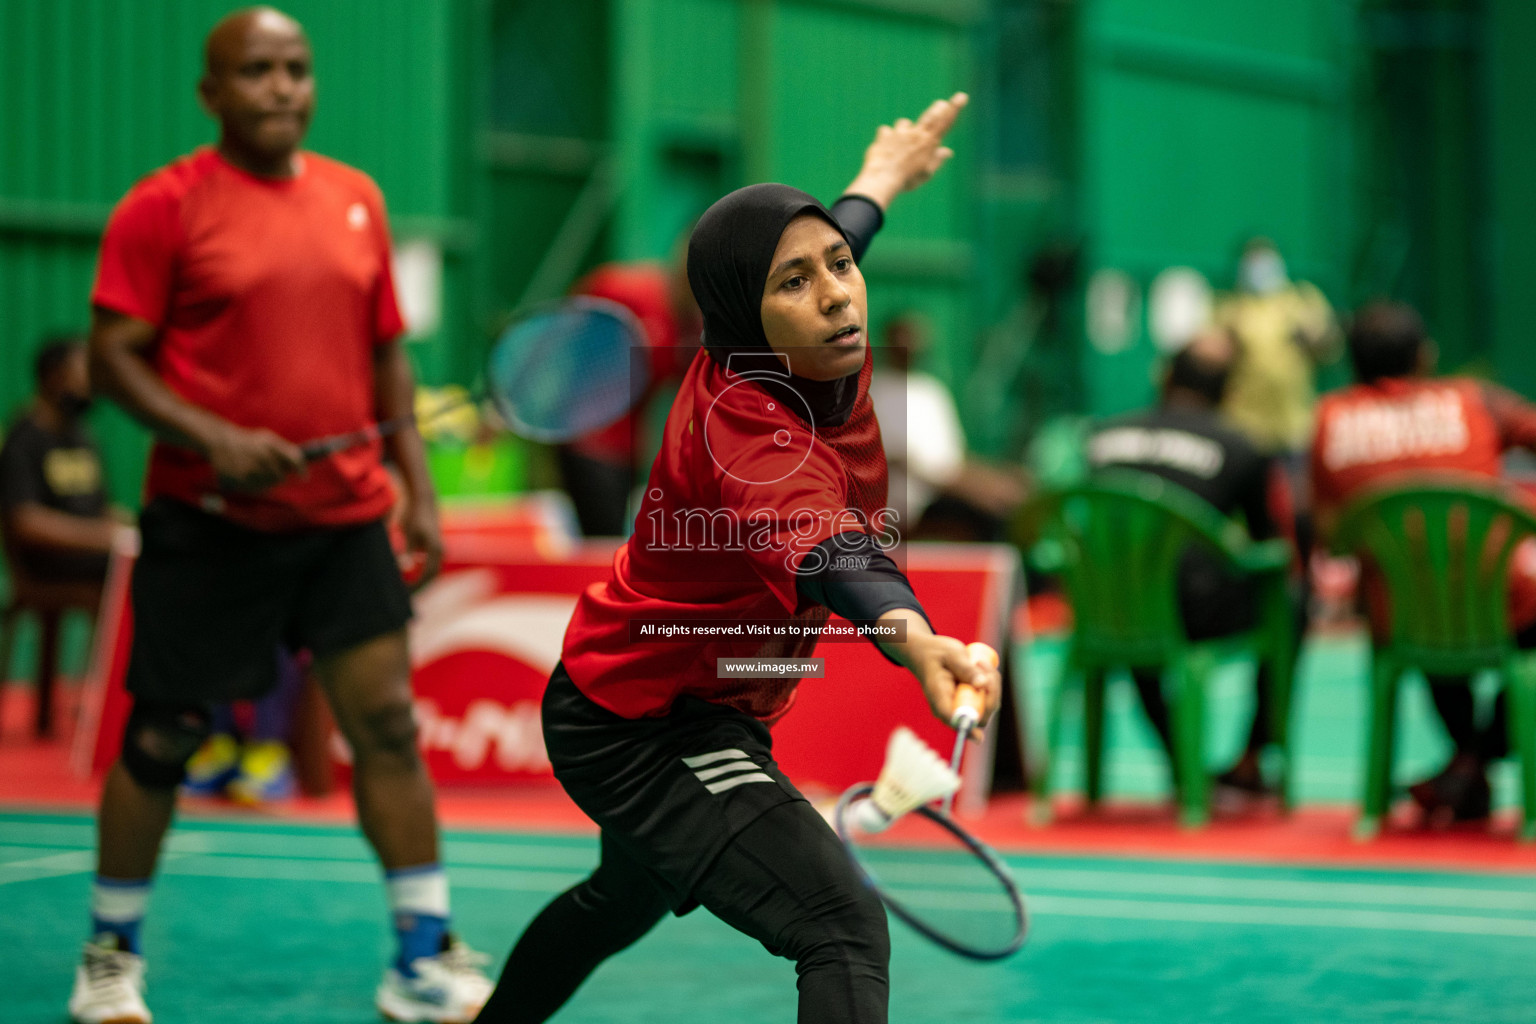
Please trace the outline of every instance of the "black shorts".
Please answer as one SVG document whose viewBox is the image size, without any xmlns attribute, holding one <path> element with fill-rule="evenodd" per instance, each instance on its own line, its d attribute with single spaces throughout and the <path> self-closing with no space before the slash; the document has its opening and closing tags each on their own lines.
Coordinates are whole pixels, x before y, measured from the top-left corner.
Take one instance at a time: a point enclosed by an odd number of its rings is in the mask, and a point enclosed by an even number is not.
<svg viewBox="0 0 1536 1024">
<path fill-rule="evenodd" d="M 771 808 L 804 798 L 772 760 L 770 731 L 762 722 L 731 708 L 684 696 L 665 718 L 626 719 L 595 704 L 578 690 L 561 664 L 556 666 L 543 699 L 543 731 L 554 773 L 575 803 L 602 828 L 605 835 L 638 862 L 656 881 L 674 912 L 683 913 L 695 906 L 691 894 L 700 878 L 734 836 Z"/>
<path fill-rule="evenodd" d="M 288 533 L 267 533 L 240 526 L 177 501 L 158 497 L 140 515 L 141 549 L 131 582 L 134 633 L 126 686 L 136 697 L 164 701 L 216 702 L 262 696 L 276 684 L 278 647 L 309 650 L 319 659 L 404 627 L 410 616 L 410 599 L 382 522 Z"/>
</svg>

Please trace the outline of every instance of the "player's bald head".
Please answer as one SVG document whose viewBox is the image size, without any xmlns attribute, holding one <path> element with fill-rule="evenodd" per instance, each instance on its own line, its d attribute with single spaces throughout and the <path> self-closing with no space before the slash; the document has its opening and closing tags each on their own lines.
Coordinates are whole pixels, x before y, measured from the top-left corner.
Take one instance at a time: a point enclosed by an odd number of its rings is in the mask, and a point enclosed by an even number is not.
<svg viewBox="0 0 1536 1024">
<path fill-rule="evenodd" d="M 293 158 L 302 142 L 314 110 L 315 92 L 310 44 L 297 21 L 270 7 L 252 7 L 228 14 L 209 33 L 205 47 L 206 70 L 199 83 L 199 96 L 206 110 L 221 123 L 220 151 L 238 166 L 258 175 L 287 176 L 295 172 Z"/>
<path fill-rule="evenodd" d="M 210 31 L 205 41 L 205 72 L 214 78 L 238 62 L 248 39 L 254 34 L 267 35 L 301 41 L 307 46 L 308 41 L 301 25 L 291 17 L 270 6 L 256 6 L 235 11 L 225 16 Z"/>
<path fill-rule="evenodd" d="M 1211 406 L 1219 405 L 1224 397 L 1231 371 L 1238 355 L 1237 342 L 1228 329 L 1217 327 L 1210 327 L 1200 332 L 1172 358 L 1168 367 L 1164 384 L 1165 395 L 1174 392 L 1197 396 Z"/>
</svg>

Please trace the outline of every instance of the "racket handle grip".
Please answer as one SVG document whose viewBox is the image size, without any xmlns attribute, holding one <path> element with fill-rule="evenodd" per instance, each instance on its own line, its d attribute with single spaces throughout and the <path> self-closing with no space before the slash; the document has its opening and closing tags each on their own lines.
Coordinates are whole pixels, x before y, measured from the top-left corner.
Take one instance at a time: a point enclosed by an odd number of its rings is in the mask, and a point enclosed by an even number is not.
<svg viewBox="0 0 1536 1024">
<path fill-rule="evenodd" d="M 982 698 L 980 692 L 968 684 L 961 683 L 956 686 L 954 694 L 954 709 L 951 719 L 951 727 L 959 731 L 968 732 L 978 724 L 981 716 Z"/>
<path fill-rule="evenodd" d="M 961 682 L 956 686 L 954 697 L 954 710 L 951 720 L 952 728 L 967 733 L 979 723 L 984 702 L 981 694 L 976 688 Z M 967 655 L 982 668 L 995 669 L 998 664 L 998 654 L 990 646 L 978 642 L 967 645 Z"/>
</svg>

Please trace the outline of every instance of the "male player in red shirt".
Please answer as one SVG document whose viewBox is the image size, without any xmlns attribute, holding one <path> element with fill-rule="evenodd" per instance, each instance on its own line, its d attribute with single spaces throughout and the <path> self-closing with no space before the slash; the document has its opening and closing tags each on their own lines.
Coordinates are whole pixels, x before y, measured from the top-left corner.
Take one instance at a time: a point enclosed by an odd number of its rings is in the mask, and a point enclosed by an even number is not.
<svg viewBox="0 0 1536 1024">
<path fill-rule="evenodd" d="M 433 788 L 416 748 L 405 629 L 410 601 L 382 521 L 396 499 L 377 442 L 306 464 L 299 443 L 410 413 L 413 387 L 389 265 L 389 240 L 382 196 L 366 174 L 299 148 L 315 105 L 310 46 L 298 24 L 268 7 L 228 15 L 208 36 L 199 97 L 221 126 L 218 147 L 200 149 L 141 180 L 115 209 L 102 242 L 90 343 L 98 387 L 156 433 L 141 518 L 142 550 L 131 585 L 135 632 L 126 683 L 135 703 L 101 798 L 97 876 L 91 898 L 93 929 L 77 974 L 69 1012 L 79 1024 L 148 1024 L 138 937 L 158 852 L 187 762 L 208 731 L 211 702 L 258 696 L 275 684 L 279 645 L 308 649 L 354 759 L 354 790 L 362 826 L 383 864 L 400 947 L 376 994 L 378 1009 L 397 1021 L 458 1021 L 473 1018 L 491 988 L 469 951 L 447 932 L 448 892 L 438 853 Z M 402 531 L 430 575 L 441 557 L 435 500 L 417 433 L 403 429 L 388 443 L 405 485 Z"/>
<path fill-rule="evenodd" d="M 1342 508 L 1362 490 L 1417 473 L 1460 473 L 1479 478 L 1498 478 L 1502 453 L 1517 446 L 1536 451 L 1536 408 L 1505 388 L 1466 378 L 1431 378 L 1434 352 L 1418 314 L 1404 304 L 1377 301 L 1358 310 L 1348 331 L 1348 349 L 1358 383 L 1321 400 L 1311 458 L 1316 520 L 1321 538 L 1330 538 Z M 1478 726 L 1469 681 L 1459 677 L 1430 677 L 1432 697 L 1457 750 L 1445 770 L 1409 790 L 1431 821 L 1481 819 L 1488 815 L 1491 803 L 1486 764 L 1508 754 L 1504 696 L 1501 692 L 1489 722 Z M 1536 546 L 1529 541 L 1518 550 L 1511 574 L 1510 616 L 1522 647 L 1536 645 Z M 1383 635 L 1389 612 L 1379 582 L 1368 572 L 1363 581 L 1374 632 Z"/>
</svg>

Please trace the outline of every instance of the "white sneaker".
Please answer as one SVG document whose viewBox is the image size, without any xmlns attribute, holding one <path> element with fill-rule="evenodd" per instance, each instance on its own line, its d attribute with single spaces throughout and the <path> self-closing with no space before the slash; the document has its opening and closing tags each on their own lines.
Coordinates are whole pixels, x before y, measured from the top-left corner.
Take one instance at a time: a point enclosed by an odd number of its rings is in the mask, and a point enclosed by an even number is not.
<svg viewBox="0 0 1536 1024">
<path fill-rule="evenodd" d="M 145 967 L 142 956 L 129 952 L 87 941 L 81 963 L 76 968 L 74 987 L 68 1005 L 70 1015 L 75 1024 L 151 1024 L 153 1018 L 143 999 Z"/>
<path fill-rule="evenodd" d="M 387 968 L 376 994 L 376 1007 L 385 1018 L 401 1022 L 430 1022 L 434 1024 L 468 1024 L 474 1020 L 494 989 L 494 984 L 482 971 L 491 959 L 488 955 L 474 951 L 461 941 L 452 940 L 446 950 L 434 956 L 417 959 L 411 965 L 415 977 L 406 977 L 392 966 Z"/>
</svg>

